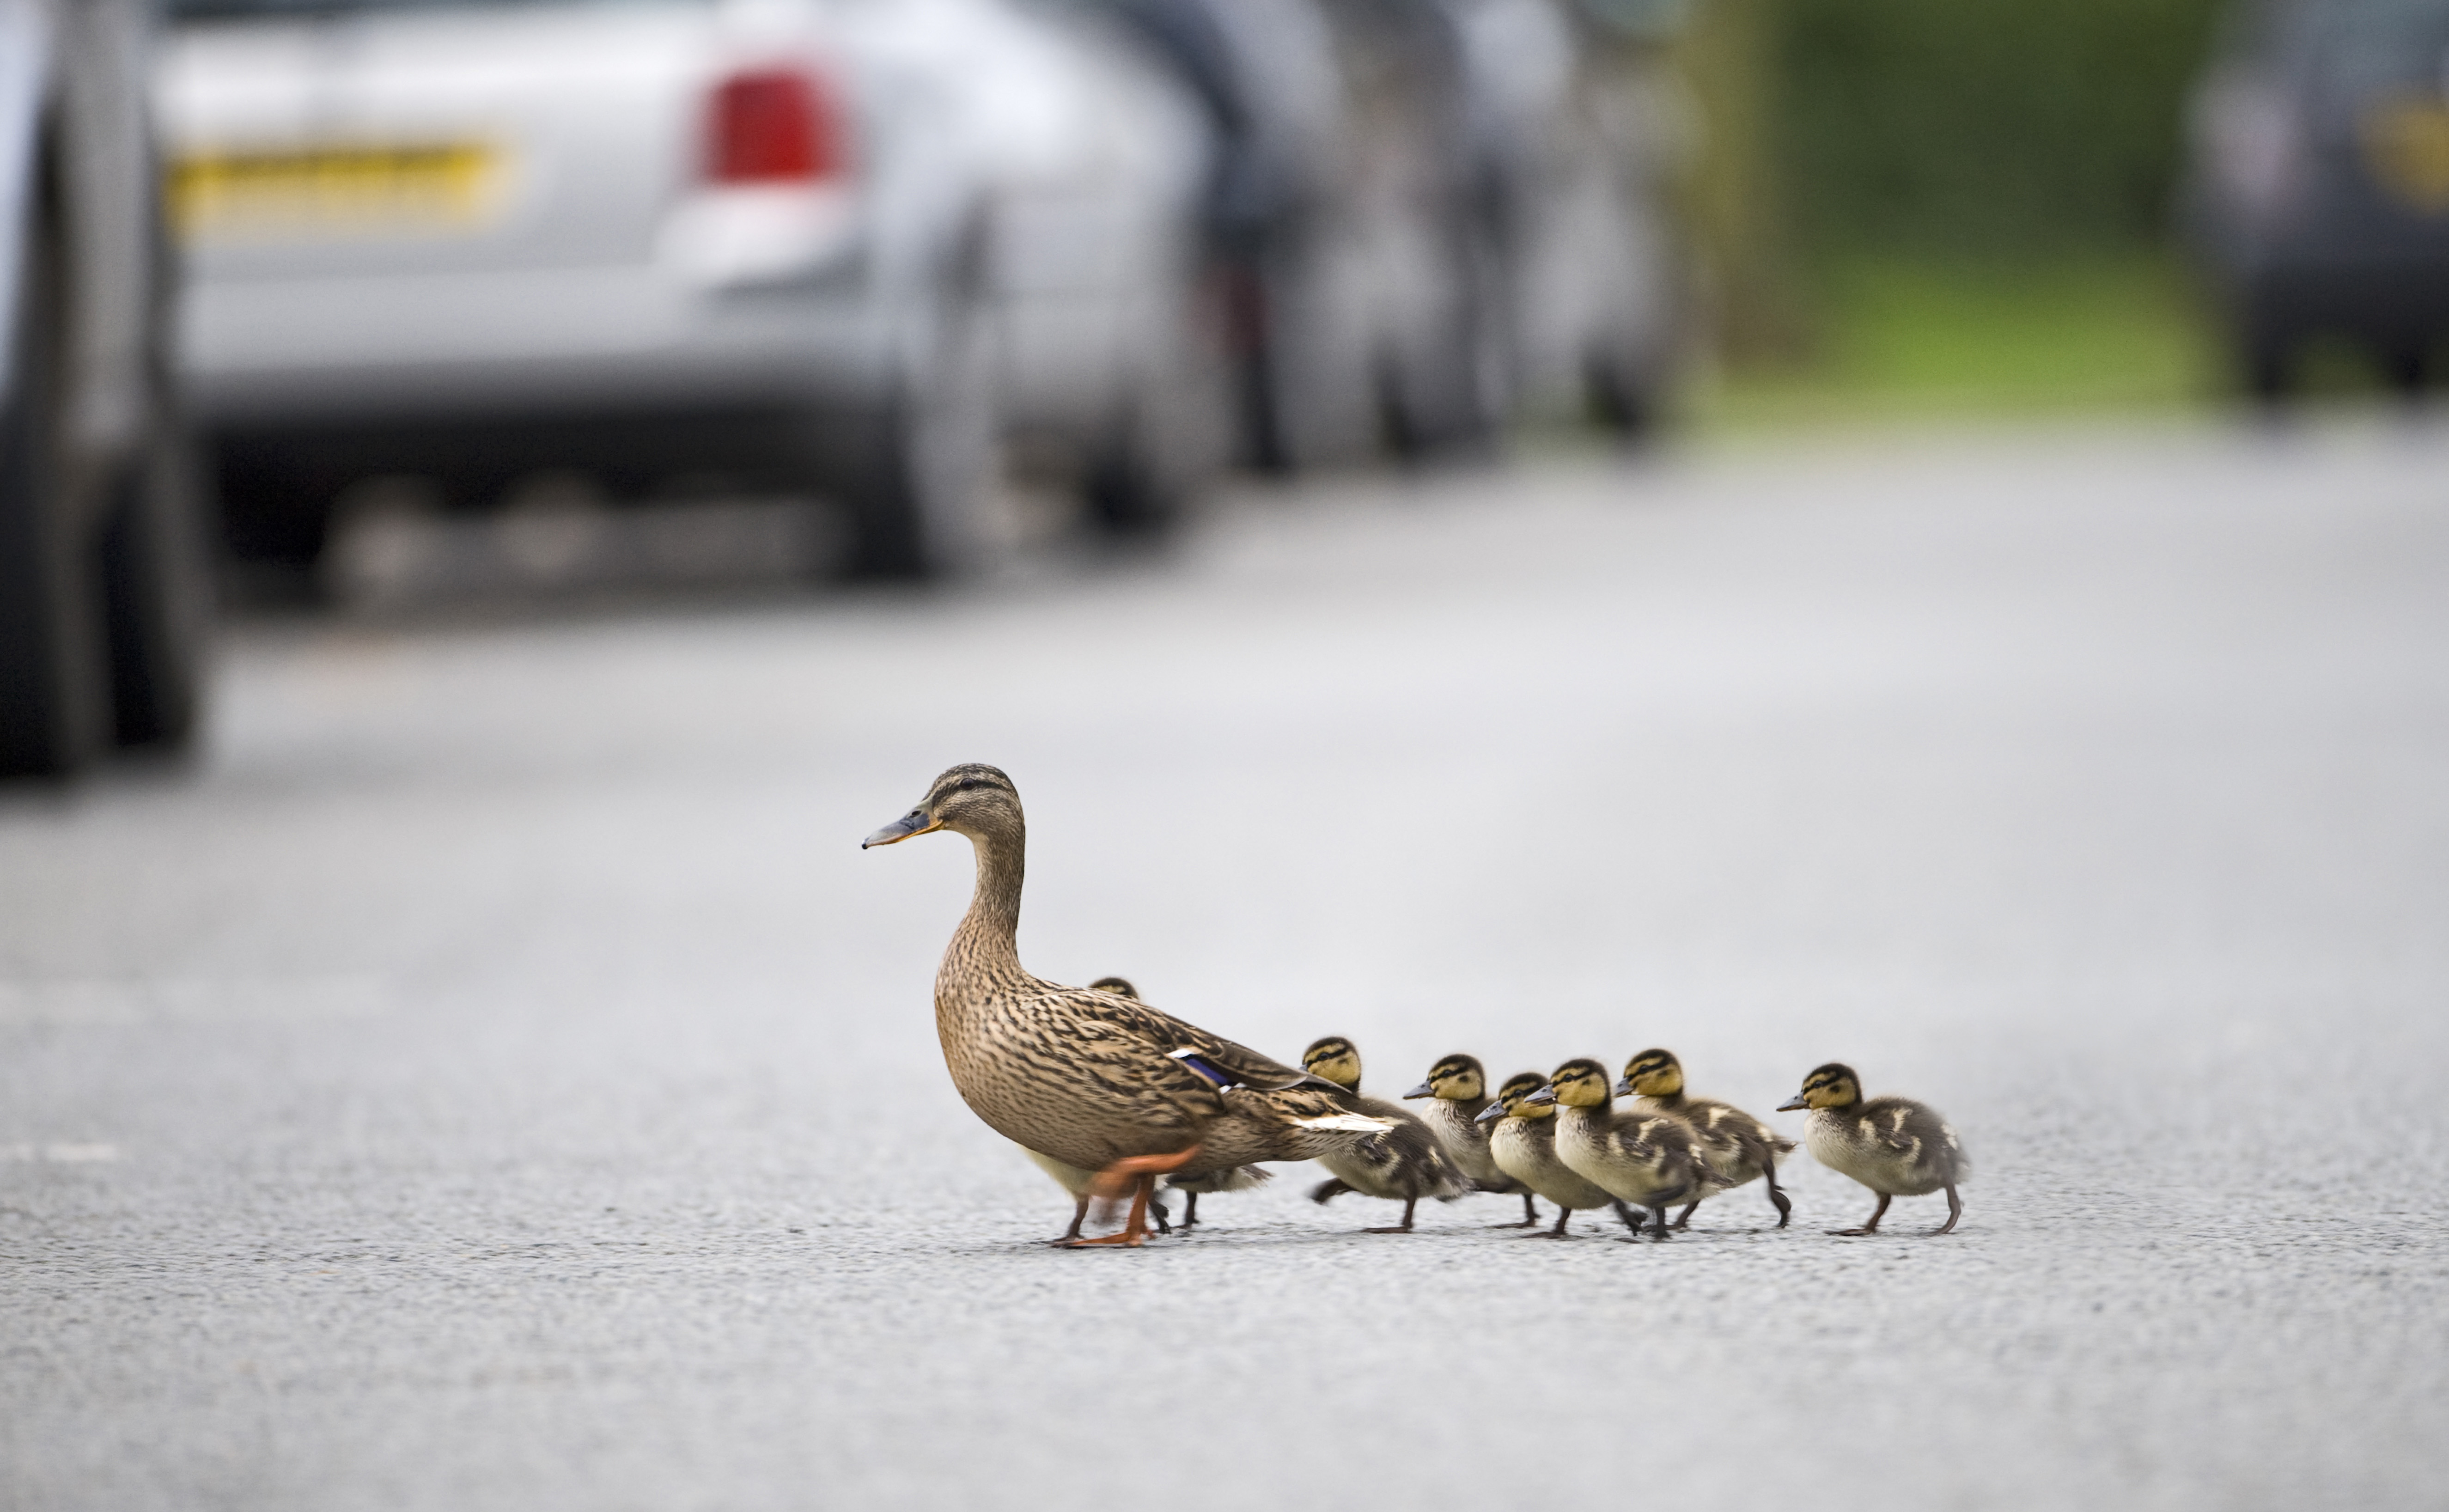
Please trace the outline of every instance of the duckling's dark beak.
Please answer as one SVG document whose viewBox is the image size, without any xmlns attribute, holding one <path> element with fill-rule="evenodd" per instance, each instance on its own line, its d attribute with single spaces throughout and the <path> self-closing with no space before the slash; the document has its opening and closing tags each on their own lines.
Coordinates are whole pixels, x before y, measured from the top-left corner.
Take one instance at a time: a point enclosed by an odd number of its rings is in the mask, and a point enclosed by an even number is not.
<svg viewBox="0 0 2449 1512">
<path fill-rule="evenodd" d="M 1807 1110 L 1808 1104 L 1803 1095 L 1799 1094 L 1785 1102 L 1779 1105 L 1775 1111 L 1799 1111 Z"/>
<path fill-rule="evenodd" d="M 876 846 L 895 843 L 917 834 L 923 834 L 940 826 L 921 808 L 912 812 L 874 832 L 861 843 L 862 850 Z"/>
<path fill-rule="evenodd" d="M 1475 1118 L 1475 1123 L 1486 1123 L 1498 1120 L 1510 1115 L 1507 1108 L 1502 1102 L 1493 1102 Z"/>
<path fill-rule="evenodd" d="M 1433 1096 L 1435 1093 L 1432 1083 L 1426 1081 L 1401 1095 L 1404 1100 L 1416 1099 Z"/>
<path fill-rule="evenodd" d="M 1553 1085 L 1541 1086 L 1522 1099 L 1526 1105 L 1544 1106 L 1553 1105 L 1556 1100 Z"/>
<path fill-rule="evenodd" d="M 1620 1077 L 1611 1090 L 1611 1096 L 1620 1098 L 1636 1095 L 1629 1077 Z"/>
</svg>

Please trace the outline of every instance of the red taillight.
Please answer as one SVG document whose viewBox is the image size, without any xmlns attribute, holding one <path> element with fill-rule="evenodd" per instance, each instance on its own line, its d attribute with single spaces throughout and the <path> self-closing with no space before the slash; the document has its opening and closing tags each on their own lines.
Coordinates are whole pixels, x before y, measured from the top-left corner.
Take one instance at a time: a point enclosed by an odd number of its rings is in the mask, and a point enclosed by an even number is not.
<svg viewBox="0 0 2449 1512">
<path fill-rule="evenodd" d="M 718 184 L 743 184 L 809 181 L 828 177 L 841 171 L 845 159 L 839 113 L 813 78 L 794 68 L 773 68 L 741 72 L 726 78 L 714 91 L 709 107 L 707 178 Z"/>
</svg>

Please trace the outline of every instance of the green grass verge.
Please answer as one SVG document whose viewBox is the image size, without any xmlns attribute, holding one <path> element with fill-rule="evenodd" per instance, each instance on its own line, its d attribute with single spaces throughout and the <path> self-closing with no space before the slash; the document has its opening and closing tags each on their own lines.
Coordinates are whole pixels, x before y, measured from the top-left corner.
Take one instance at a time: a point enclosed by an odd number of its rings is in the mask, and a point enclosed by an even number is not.
<svg viewBox="0 0 2449 1512">
<path fill-rule="evenodd" d="M 1729 369 L 1696 392 L 1690 413 L 1703 430 L 1747 430 L 1805 424 L 2199 408 L 2225 394 L 2221 345 L 2204 302 L 2180 264 L 2168 257 L 2098 255 L 2029 263 L 1942 262 L 1894 257 L 1861 257 L 1833 265 L 1821 281 L 1818 329 L 1807 359 Z"/>
</svg>

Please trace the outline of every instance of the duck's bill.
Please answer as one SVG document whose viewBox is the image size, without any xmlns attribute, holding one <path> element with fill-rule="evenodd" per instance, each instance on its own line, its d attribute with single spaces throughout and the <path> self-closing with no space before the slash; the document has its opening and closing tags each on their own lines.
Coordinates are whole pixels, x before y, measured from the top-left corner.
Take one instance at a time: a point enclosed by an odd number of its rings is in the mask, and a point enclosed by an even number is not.
<svg viewBox="0 0 2449 1512">
<path fill-rule="evenodd" d="M 1501 1102 L 1493 1102 L 1476 1116 L 1475 1123 L 1486 1123 L 1495 1121 L 1508 1115 L 1509 1111 Z"/>
<path fill-rule="evenodd" d="M 1618 1079 L 1611 1090 L 1611 1095 L 1618 1098 L 1637 1095 L 1629 1077 Z"/>
<path fill-rule="evenodd" d="M 1799 1095 L 1784 1103 L 1780 1104 L 1775 1111 L 1800 1111 L 1808 1109 L 1808 1105 L 1803 1095 Z"/>
<path fill-rule="evenodd" d="M 1552 1106 L 1556 1100 L 1553 1086 L 1543 1086 L 1529 1095 L 1522 1099 L 1525 1104 L 1536 1106 Z"/>
<path fill-rule="evenodd" d="M 1401 1095 L 1404 1100 L 1410 1100 L 1434 1096 L 1434 1088 L 1430 1082 L 1425 1081 Z"/>
<path fill-rule="evenodd" d="M 909 814 L 878 829 L 867 837 L 861 843 L 861 849 L 895 843 L 913 836 L 929 832 L 940 826 L 922 810 L 915 810 Z"/>
</svg>

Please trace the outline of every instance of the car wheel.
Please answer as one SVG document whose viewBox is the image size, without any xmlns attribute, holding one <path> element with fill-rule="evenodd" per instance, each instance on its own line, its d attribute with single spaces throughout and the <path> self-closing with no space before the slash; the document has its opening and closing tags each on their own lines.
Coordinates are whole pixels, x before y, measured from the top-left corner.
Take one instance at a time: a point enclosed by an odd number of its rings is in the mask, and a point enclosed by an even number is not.
<svg viewBox="0 0 2449 1512">
<path fill-rule="evenodd" d="M 121 745 L 179 748 L 190 741 L 202 708 L 213 613 L 213 576 L 198 466 L 189 442 L 165 401 L 156 406 L 152 431 L 140 454 L 121 471 L 104 533 L 102 557 L 116 735 Z M 167 383 L 156 385 L 166 400 Z"/>
<path fill-rule="evenodd" d="M 1653 432 L 1658 419 L 1658 402 L 1644 364 L 1620 346 L 1610 346 L 1590 352 L 1585 363 L 1584 386 L 1591 417 L 1629 444 L 1646 440 Z"/>
<path fill-rule="evenodd" d="M 1160 534 L 1179 524 L 1203 486 L 1224 464 L 1233 424 L 1224 356 L 1205 334 L 1194 294 L 1185 293 L 1183 314 L 1172 334 L 1120 399 L 1108 437 L 1088 468 L 1081 491 L 1092 520 L 1107 533 L 1119 536 Z"/>
<path fill-rule="evenodd" d="M 105 631 L 94 544 L 65 449 L 65 283 L 58 225 L 48 194 L 37 194 L 25 236 L 9 362 L 8 399 L 0 417 L 0 775 L 67 775 L 87 765 L 106 748 L 109 717 Z"/>
<path fill-rule="evenodd" d="M 908 363 L 894 394 L 849 434 L 842 451 L 848 461 L 839 488 L 851 512 L 854 533 L 853 572 L 865 578 L 920 579 L 977 570 L 993 554 L 986 519 L 987 491 L 993 481 L 996 434 L 992 357 L 982 321 L 965 306 L 942 321 L 926 360 Z"/>
</svg>

